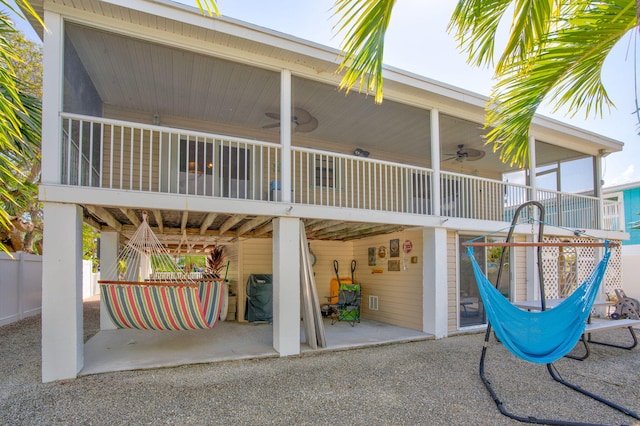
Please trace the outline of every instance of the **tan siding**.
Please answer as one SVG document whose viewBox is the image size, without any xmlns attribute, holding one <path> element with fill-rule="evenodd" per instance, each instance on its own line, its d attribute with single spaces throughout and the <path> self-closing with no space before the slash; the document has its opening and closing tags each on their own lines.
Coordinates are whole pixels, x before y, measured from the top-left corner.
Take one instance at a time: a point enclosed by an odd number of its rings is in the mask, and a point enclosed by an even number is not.
<svg viewBox="0 0 640 426">
<path fill-rule="evenodd" d="M 352 242 L 324 241 L 310 241 L 310 248 L 316 257 L 316 263 L 313 268 L 318 297 L 321 304 L 327 303 L 327 297 L 330 293 L 330 280 L 335 277 L 333 264 L 333 260 L 338 260 L 340 276 L 350 278 L 350 265 L 354 251 Z M 356 273 L 356 280 L 358 281 L 363 278 L 364 271 L 362 262 L 358 261 L 358 265 Z"/>
<path fill-rule="evenodd" d="M 238 243 L 240 252 L 239 251 L 238 294 L 238 320 L 243 323 L 246 303 L 246 284 L 250 274 L 272 274 L 272 239 L 250 239 Z"/>
<path fill-rule="evenodd" d="M 358 261 L 359 269 L 358 277 L 361 282 L 363 295 L 362 312 L 363 317 L 377 320 L 422 331 L 422 235 L 421 231 L 406 231 L 362 240 L 358 240 L 353 243 L 354 258 Z M 410 240 L 413 245 L 412 253 L 405 255 L 400 249 L 400 258 L 382 258 L 376 257 L 376 266 L 368 266 L 368 248 L 383 246 L 389 248 L 389 240 L 398 238 L 401 245 L 406 240 Z M 401 272 L 388 271 L 388 261 L 392 259 L 399 259 L 401 263 Z M 368 299 L 370 295 L 378 296 L 379 311 L 371 311 L 368 307 Z M 383 274 L 371 274 L 372 268 L 382 268 Z M 415 264 L 410 263 L 410 256 L 417 256 L 420 261 Z"/>
<path fill-rule="evenodd" d="M 519 247 L 515 249 L 517 257 L 516 259 L 515 290 L 515 301 L 523 301 L 527 299 L 527 259 L 526 261 L 527 249 L 524 247 Z M 525 237 L 517 237 L 515 241 L 521 242 L 525 241 Z"/>
</svg>

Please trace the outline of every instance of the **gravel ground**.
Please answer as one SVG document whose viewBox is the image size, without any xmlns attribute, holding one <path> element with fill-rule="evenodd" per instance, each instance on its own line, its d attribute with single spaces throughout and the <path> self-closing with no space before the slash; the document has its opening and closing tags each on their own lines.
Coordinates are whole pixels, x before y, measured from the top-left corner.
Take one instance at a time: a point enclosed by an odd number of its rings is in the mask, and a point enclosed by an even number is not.
<svg viewBox="0 0 640 426">
<path fill-rule="evenodd" d="M 518 423 L 501 415 L 479 379 L 477 369 L 483 334 L 459 336 L 435 341 L 425 341 L 295 357 L 228 362 L 139 371 L 110 373 L 45 384 L 40 383 L 40 316 L 0 328 L 0 425 L 13 425 L 191 424 L 294 425 L 302 424 L 403 425 L 506 425 Z M 608 424 L 640 424 L 633 419 L 555 383 L 546 372 L 546 367 L 519 361 L 492 340 L 486 366 L 487 373 L 506 408 L 519 415 Z M 640 348 L 629 351 L 594 345 L 591 356 L 585 362 L 563 359 L 555 363 L 564 378 L 614 401 L 636 412 L 640 412 Z M 85 340 L 99 328 L 98 302 L 85 302 Z M 630 339 L 626 330 L 618 330 L 601 337 L 620 342 Z"/>
</svg>

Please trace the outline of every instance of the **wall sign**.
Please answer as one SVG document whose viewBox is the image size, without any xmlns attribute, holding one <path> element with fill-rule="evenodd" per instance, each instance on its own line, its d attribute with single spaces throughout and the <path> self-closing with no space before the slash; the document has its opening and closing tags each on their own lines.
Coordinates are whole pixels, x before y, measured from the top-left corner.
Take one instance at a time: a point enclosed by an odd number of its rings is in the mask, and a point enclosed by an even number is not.
<svg viewBox="0 0 640 426">
<path fill-rule="evenodd" d="M 390 257 L 399 257 L 400 251 L 400 244 L 399 239 L 393 239 L 391 240 L 390 241 L 390 249 L 389 253 Z"/>
<path fill-rule="evenodd" d="M 376 248 L 374 247 L 369 247 L 368 250 L 368 265 L 371 266 L 375 266 L 376 264 Z"/>
</svg>

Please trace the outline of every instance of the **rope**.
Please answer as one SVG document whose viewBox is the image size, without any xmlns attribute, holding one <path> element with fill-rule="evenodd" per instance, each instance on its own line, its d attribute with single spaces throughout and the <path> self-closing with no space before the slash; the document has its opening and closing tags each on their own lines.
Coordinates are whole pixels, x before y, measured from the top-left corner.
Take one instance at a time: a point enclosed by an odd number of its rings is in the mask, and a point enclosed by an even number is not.
<svg viewBox="0 0 640 426">
<path fill-rule="evenodd" d="M 121 250 L 114 265 L 107 268 L 104 276 L 115 277 L 119 281 L 141 282 L 146 281 L 162 280 L 163 282 L 180 283 L 196 286 L 197 282 L 180 268 L 149 226 L 146 212 L 143 212 L 141 224 Z"/>
</svg>

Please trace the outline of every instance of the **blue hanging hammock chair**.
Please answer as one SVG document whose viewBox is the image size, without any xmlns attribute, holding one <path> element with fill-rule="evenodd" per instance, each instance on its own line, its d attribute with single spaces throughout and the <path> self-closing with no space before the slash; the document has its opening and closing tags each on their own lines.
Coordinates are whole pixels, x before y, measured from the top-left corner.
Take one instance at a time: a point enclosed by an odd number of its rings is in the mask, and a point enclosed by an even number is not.
<svg viewBox="0 0 640 426">
<path fill-rule="evenodd" d="M 477 283 L 488 319 L 479 367 L 479 375 L 501 414 L 521 422 L 541 424 L 584 425 L 584 423 L 516 415 L 507 410 L 504 403 L 498 397 L 485 373 L 485 361 L 491 333 L 493 326 L 497 339 L 514 355 L 524 360 L 539 364 L 546 364 L 547 370 L 554 380 L 574 390 L 592 398 L 631 417 L 640 420 L 640 415 L 567 381 L 561 377 L 552 363 L 568 354 L 583 335 L 588 319 L 606 270 L 611 252 L 610 243 L 599 244 L 605 248 L 604 256 L 586 280 L 563 302 L 552 309 L 547 310 L 545 304 L 544 281 L 540 246 L 549 245 L 543 242 L 544 208 L 540 202 L 530 201 L 519 206 L 516 210 L 505 243 L 466 243 Z M 537 247 L 537 256 L 538 274 L 540 281 L 541 311 L 525 311 L 511 304 L 487 278 L 474 257 L 473 245 L 483 246 L 496 245 L 508 246 L 527 245 L 512 242 L 513 232 L 523 210 L 527 209 L 533 217 L 533 210 L 538 210 L 538 242 L 527 244 Z M 499 283 L 505 262 L 507 250 L 502 250 L 496 282 Z"/>
<path fill-rule="evenodd" d="M 526 311 L 515 306 L 498 291 L 489 281 L 475 259 L 473 246 L 467 247 L 480 294 L 483 301 L 488 320 L 492 326 L 497 337 L 508 350 L 520 358 L 534 363 L 543 364 L 554 362 L 569 353 L 579 341 L 582 335 L 605 273 L 611 252 L 610 247 L 606 245 L 605 254 L 588 278 L 562 303 L 552 309 L 541 311 Z"/>
</svg>

